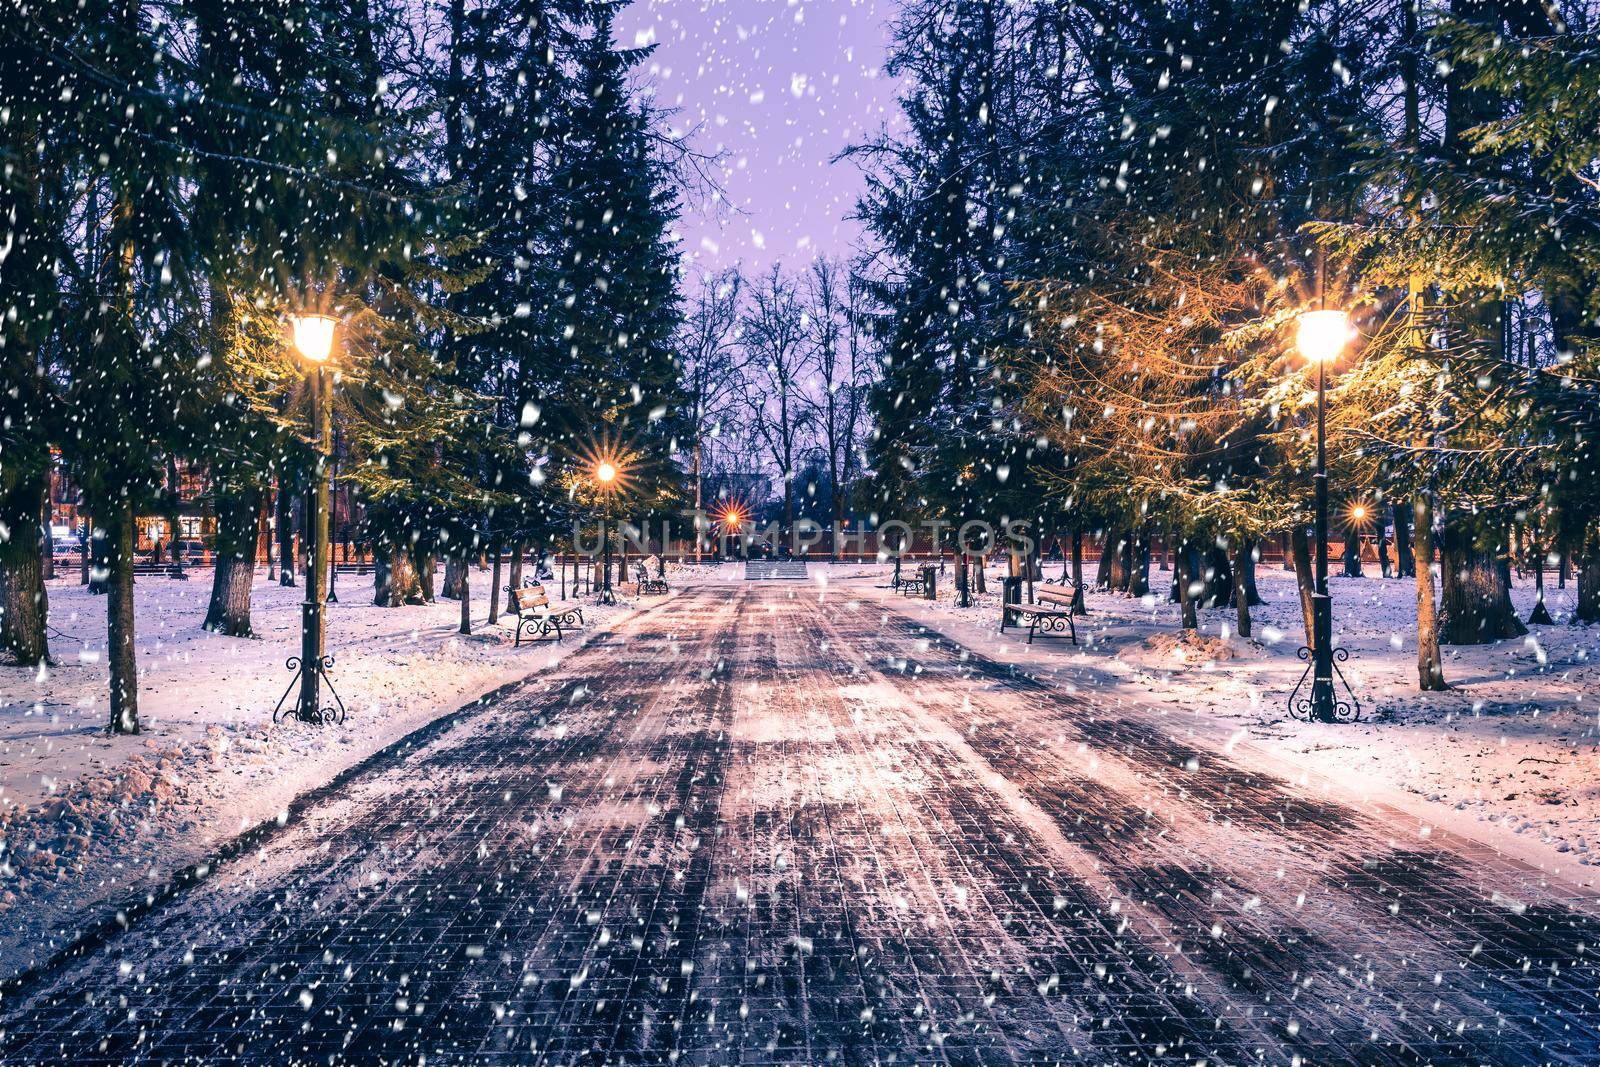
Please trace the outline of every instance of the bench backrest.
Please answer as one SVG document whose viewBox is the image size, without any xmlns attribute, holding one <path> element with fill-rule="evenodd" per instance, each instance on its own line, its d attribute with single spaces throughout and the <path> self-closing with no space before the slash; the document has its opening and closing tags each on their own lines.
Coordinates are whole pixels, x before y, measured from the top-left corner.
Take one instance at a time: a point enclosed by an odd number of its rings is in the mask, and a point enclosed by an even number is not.
<svg viewBox="0 0 1600 1067">
<path fill-rule="evenodd" d="M 549 606 L 548 596 L 544 588 L 540 585 L 534 585 L 514 590 L 518 610 L 527 610 Z"/>
<path fill-rule="evenodd" d="M 1035 593 L 1036 599 L 1043 603 L 1050 603 L 1069 606 L 1073 603 L 1074 593 L 1071 587 L 1035 586 Z"/>
</svg>

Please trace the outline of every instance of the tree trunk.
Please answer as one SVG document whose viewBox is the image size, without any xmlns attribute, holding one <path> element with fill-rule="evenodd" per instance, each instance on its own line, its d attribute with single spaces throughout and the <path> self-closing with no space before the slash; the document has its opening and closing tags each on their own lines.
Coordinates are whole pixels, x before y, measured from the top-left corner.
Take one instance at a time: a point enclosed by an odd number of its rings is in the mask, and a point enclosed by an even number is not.
<svg viewBox="0 0 1600 1067">
<path fill-rule="evenodd" d="M 441 589 L 441 596 L 448 599 L 460 599 L 466 582 L 466 573 L 470 565 L 468 558 L 451 556 L 446 560 L 444 577 Z"/>
<path fill-rule="evenodd" d="M 81 518 L 79 554 L 80 554 L 80 585 L 90 585 L 91 581 L 92 535 L 94 526 L 92 518 L 87 512 Z"/>
<path fill-rule="evenodd" d="M 10 652 L 19 666 L 34 666 L 50 660 L 46 626 L 48 607 L 41 548 L 40 497 L 36 483 L 28 480 L 0 499 L 0 648 Z"/>
<path fill-rule="evenodd" d="M 523 567 L 523 557 L 526 547 L 520 542 L 512 544 L 507 575 L 506 585 L 513 589 L 519 588 L 521 584 Z M 509 609 L 511 603 L 508 599 L 507 604 Z"/>
<path fill-rule="evenodd" d="M 1132 596 L 1141 598 L 1149 594 L 1150 589 L 1149 582 L 1151 543 L 1150 533 L 1147 528 L 1139 532 L 1131 548 L 1128 582 L 1128 591 Z"/>
<path fill-rule="evenodd" d="M 205 630 L 233 637 L 252 637 L 251 602 L 255 566 L 260 496 L 257 490 L 219 481 L 215 487 L 217 532 L 213 584 L 208 612 L 203 626 Z"/>
<path fill-rule="evenodd" d="M 1242 584 L 1247 598 L 1247 607 L 1261 606 L 1264 602 L 1259 592 L 1256 579 L 1256 568 L 1260 554 L 1258 541 L 1247 539 L 1242 542 L 1235 575 L 1236 583 Z"/>
<path fill-rule="evenodd" d="M 1074 530 L 1072 534 L 1071 554 L 1072 576 L 1074 587 L 1072 610 L 1075 615 L 1087 615 L 1083 576 L 1083 536 L 1081 530 Z"/>
<path fill-rule="evenodd" d="M 1104 533 L 1104 538 L 1098 563 L 1095 587 L 1101 590 L 1112 590 L 1117 582 L 1118 563 L 1120 558 L 1123 535 L 1114 529 L 1107 529 Z"/>
<path fill-rule="evenodd" d="M 267 582 L 278 583 L 278 554 L 277 541 L 274 531 L 269 527 L 266 536 L 266 542 L 265 547 L 268 565 Z M 274 509 L 273 494 L 269 490 L 267 508 L 270 510 Z"/>
<path fill-rule="evenodd" d="M 1419 497 L 1413 508 L 1415 530 L 1413 538 L 1413 570 L 1416 579 L 1419 688 L 1423 691 L 1444 691 L 1449 688 L 1443 677 L 1439 635 L 1439 621 L 1436 607 L 1433 566 L 1434 549 L 1433 520 L 1428 497 Z"/>
<path fill-rule="evenodd" d="M 272 582 L 276 580 L 275 565 L 272 560 L 271 549 L 270 528 L 267 520 L 270 507 L 270 490 L 258 493 L 257 531 L 254 558 L 258 560 L 264 557 L 268 563 L 267 581 Z"/>
<path fill-rule="evenodd" d="M 1234 572 L 1230 562 L 1228 553 L 1223 549 L 1214 545 L 1206 553 L 1203 576 L 1207 586 L 1201 607 L 1209 608 L 1226 607 L 1234 602 Z"/>
<path fill-rule="evenodd" d="M 1487 531 L 1468 514 L 1456 512 L 1447 514 L 1440 553 L 1442 584 L 1440 619 L 1440 638 L 1444 644 L 1485 644 L 1527 633 L 1511 604 L 1508 585 L 1509 569 L 1503 554 L 1503 536 L 1497 531 Z"/>
<path fill-rule="evenodd" d="M 166 497 L 167 511 L 165 516 L 169 542 L 171 570 L 169 575 L 180 578 L 185 577 L 183 572 L 184 556 L 180 507 L 180 484 L 175 455 L 169 453 L 166 461 L 168 484 Z"/>
<path fill-rule="evenodd" d="M 1540 528 L 1536 525 L 1531 528 L 1531 548 L 1535 580 L 1535 603 L 1528 620 L 1529 625 L 1550 625 L 1554 622 L 1549 613 L 1545 600 L 1545 585 L 1544 581 L 1545 561 L 1545 549 Z"/>
<path fill-rule="evenodd" d="M 494 546 L 490 593 L 489 598 L 488 623 L 492 625 L 498 622 L 502 575 L 502 559 L 503 553 L 501 545 L 497 542 Z"/>
<path fill-rule="evenodd" d="M 1396 556 L 1396 573 L 1399 578 L 1415 577 L 1415 557 L 1410 529 L 1413 518 L 1413 508 L 1410 504 L 1396 503 L 1393 507 L 1394 525 L 1395 529 L 1394 540 Z"/>
<path fill-rule="evenodd" d="M 1242 539 L 1234 539 L 1234 597 L 1237 614 L 1237 628 L 1239 636 L 1246 638 L 1252 637 L 1252 625 L 1250 611 L 1250 596 L 1248 584 L 1242 579 L 1247 567 L 1247 558 L 1252 550 L 1250 543 Z"/>
<path fill-rule="evenodd" d="M 1175 579 L 1181 611 L 1181 627 L 1186 630 L 1197 630 L 1198 626 L 1197 612 L 1193 586 L 1197 584 L 1192 572 L 1194 560 L 1188 545 L 1186 541 L 1179 544 L 1175 570 Z"/>
<path fill-rule="evenodd" d="M 135 649 L 134 584 L 133 574 L 135 517 L 132 502 L 124 500 L 105 510 L 110 517 L 106 531 L 109 552 L 107 649 L 110 683 L 110 713 L 107 731 L 114 734 L 136 734 L 140 732 L 138 716 L 138 682 Z"/>
<path fill-rule="evenodd" d="M 460 607 L 460 620 L 458 632 L 464 635 L 470 635 L 472 631 L 471 624 L 471 607 L 469 577 L 470 573 L 470 560 L 464 557 L 459 560 L 460 579 L 457 590 Z"/>
<path fill-rule="evenodd" d="M 281 481 L 276 494 L 277 513 L 276 524 L 278 543 L 278 560 L 279 580 L 280 586 L 291 587 L 296 585 L 295 576 L 294 529 L 292 499 L 293 495 Z"/>
<path fill-rule="evenodd" d="M 109 590 L 109 578 L 111 563 L 111 551 L 108 531 L 104 525 L 96 523 L 91 530 L 89 552 L 92 562 L 89 574 L 88 592 L 92 595 L 106 595 Z"/>
<path fill-rule="evenodd" d="M 1343 572 L 1345 577 L 1356 578 L 1364 577 L 1360 552 L 1360 536 L 1358 532 L 1352 529 L 1346 531 L 1343 548 Z"/>
<path fill-rule="evenodd" d="M 1307 648 L 1313 647 L 1314 639 L 1313 607 L 1314 579 L 1309 535 L 1305 526 L 1298 523 L 1290 530 L 1290 553 L 1301 605 Z"/>
<path fill-rule="evenodd" d="M 56 578 L 53 538 L 51 523 L 52 518 L 51 483 L 50 472 L 48 468 L 41 475 L 39 490 L 39 527 L 41 535 L 40 542 L 41 553 L 40 560 L 42 579 L 47 581 Z"/>
<path fill-rule="evenodd" d="M 422 603 L 422 597 L 417 574 L 409 550 L 402 546 L 374 546 L 374 569 L 375 605 L 382 607 L 399 607 L 404 605 Z"/>
<path fill-rule="evenodd" d="M 1575 621 L 1586 623 L 1600 622 L 1600 533 L 1590 533 L 1586 547 L 1581 554 L 1577 570 L 1577 600 L 1574 616 Z"/>
<path fill-rule="evenodd" d="M 437 569 L 436 557 L 430 553 L 425 553 L 417 556 L 414 563 L 417 585 L 422 603 L 432 603 L 436 601 L 435 584 Z"/>
</svg>

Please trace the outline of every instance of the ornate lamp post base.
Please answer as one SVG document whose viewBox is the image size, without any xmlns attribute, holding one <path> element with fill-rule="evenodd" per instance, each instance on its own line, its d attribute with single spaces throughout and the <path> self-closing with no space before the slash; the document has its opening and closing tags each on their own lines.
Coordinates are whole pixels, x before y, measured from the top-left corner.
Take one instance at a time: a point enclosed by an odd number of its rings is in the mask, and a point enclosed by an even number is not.
<svg viewBox="0 0 1600 1067">
<path fill-rule="evenodd" d="M 1329 723 L 1348 723 L 1358 721 L 1362 713 L 1359 701 L 1338 666 L 1350 657 L 1346 649 L 1332 647 L 1331 597 L 1325 593 L 1313 593 L 1313 648 L 1301 647 L 1297 655 L 1308 664 L 1288 699 L 1288 709 L 1292 717 L 1305 721 L 1319 721 Z M 1308 675 L 1312 681 L 1309 697 L 1300 696 Z M 1340 699 L 1335 686 L 1335 677 L 1343 688 L 1348 699 Z"/>
<path fill-rule="evenodd" d="M 333 655 L 325 655 L 306 661 L 298 656 L 287 658 L 286 667 L 295 675 L 275 707 L 272 718 L 275 723 L 289 717 L 313 725 L 334 725 L 343 723 L 347 716 L 346 708 L 332 684 L 328 671 L 334 664 Z M 319 683 L 325 683 L 333 703 L 320 706 Z M 298 685 L 300 692 L 299 698 L 291 708 L 285 706 Z"/>
<path fill-rule="evenodd" d="M 616 602 L 611 579 L 611 558 L 609 540 L 609 536 L 605 543 L 602 568 L 603 573 L 601 587 L 597 595 L 596 605 L 614 605 Z"/>
</svg>

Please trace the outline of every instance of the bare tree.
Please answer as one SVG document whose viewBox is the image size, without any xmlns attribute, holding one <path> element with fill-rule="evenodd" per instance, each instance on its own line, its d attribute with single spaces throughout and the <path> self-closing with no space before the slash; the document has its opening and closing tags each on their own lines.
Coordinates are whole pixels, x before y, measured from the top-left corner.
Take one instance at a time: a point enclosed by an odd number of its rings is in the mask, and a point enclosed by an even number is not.
<svg viewBox="0 0 1600 1067">
<path fill-rule="evenodd" d="M 803 435 L 811 420 L 802 396 L 808 369 L 807 336 L 810 322 L 796 283 L 774 265 L 765 281 L 753 286 L 743 320 L 743 358 L 740 376 L 740 400 L 751 435 L 757 440 L 782 476 L 784 531 L 793 530 L 796 461 L 803 449 Z"/>
<path fill-rule="evenodd" d="M 858 461 L 867 395 L 869 361 L 863 307 L 865 297 L 859 284 L 832 261 L 824 258 L 813 261 L 807 285 L 809 327 L 807 341 L 807 380 L 800 400 L 816 432 L 830 484 L 832 520 L 837 523 L 844 517 L 848 487 Z"/>
<path fill-rule="evenodd" d="M 713 439 L 720 436 L 724 425 L 735 415 L 739 388 L 739 344 L 741 329 L 740 308 L 744 283 L 736 267 L 702 279 L 702 288 L 684 322 L 680 337 L 681 380 L 689 398 L 691 462 L 696 515 L 704 508 L 703 490 L 707 465 L 705 453 Z M 697 563 L 702 559 L 701 537 L 697 529 L 695 554 Z"/>
</svg>

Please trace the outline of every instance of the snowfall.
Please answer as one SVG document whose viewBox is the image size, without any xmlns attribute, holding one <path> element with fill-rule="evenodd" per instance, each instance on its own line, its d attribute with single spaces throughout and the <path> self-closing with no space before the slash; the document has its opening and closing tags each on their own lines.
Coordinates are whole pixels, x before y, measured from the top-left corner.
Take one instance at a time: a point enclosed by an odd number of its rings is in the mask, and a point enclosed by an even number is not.
<svg viewBox="0 0 1600 1067">
<path fill-rule="evenodd" d="M 598 609 L 585 597 L 588 625 L 580 635 L 514 648 L 512 616 L 486 625 L 488 573 L 473 572 L 474 635 L 458 634 L 459 604 L 453 600 L 395 609 L 373 607 L 369 580 L 340 575 L 341 601 L 329 607 L 333 682 L 350 712 L 343 725 L 316 727 L 272 720 L 273 707 L 292 681 L 284 661 L 297 651 L 301 590 L 269 582 L 262 570 L 254 590 L 255 639 L 225 638 L 201 630 L 211 576 L 140 578 L 136 592 L 142 735 L 106 736 L 105 602 L 66 576 L 48 583 L 54 666 L 35 671 L 0 665 L 0 979 L 41 963 L 84 929 L 259 823 L 285 819 L 294 800 L 445 715 L 470 711 L 503 687 L 534 677 L 636 609 L 635 601 Z M 1102 707 L 1134 703 L 1171 717 L 1172 727 L 1299 782 L 1315 780 L 1417 813 L 1418 822 L 1457 829 L 1590 890 L 1600 883 L 1600 703 L 1594 696 L 1600 629 L 1569 623 L 1576 591 L 1549 580 L 1545 599 L 1557 623 L 1496 645 L 1445 648 L 1446 693 L 1417 693 L 1413 581 L 1332 578 L 1337 643 L 1352 654 L 1344 672 L 1363 705 L 1359 724 L 1332 725 L 1291 720 L 1285 703 L 1302 671 L 1300 617 L 1292 575 L 1263 564 L 1257 578 L 1266 604 L 1254 610 L 1255 639 L 1239 638 L 1231 609 L 1202 612 L 1200 634 L 1177 641 L 1177 609 L 1163 595 L 1135 598 L 1091 591 L 1077 646 L 998 632 L 1000 569 L 991 570 L 990 591 L 958 608 L 947 571 L 935 602 L 893 595 L 884 566 L 814 564 L 803 595 L 877 599 L 989 657 L 1038 675 Z M 674 582 L 739 582 L 742 568 L 728 565 L 671 573 Z M 1533 602 L 1531 580 L 1519 580 L 1513 596 L 1524 618 Z M 1152 585 L 1164 591 L 1169 575 L 1152 570 Z"/>
</svg>

